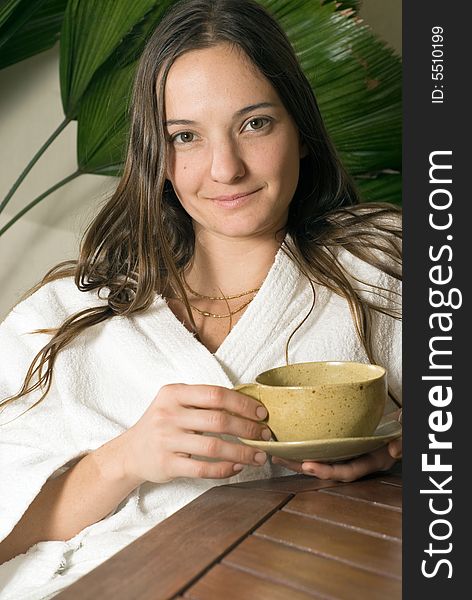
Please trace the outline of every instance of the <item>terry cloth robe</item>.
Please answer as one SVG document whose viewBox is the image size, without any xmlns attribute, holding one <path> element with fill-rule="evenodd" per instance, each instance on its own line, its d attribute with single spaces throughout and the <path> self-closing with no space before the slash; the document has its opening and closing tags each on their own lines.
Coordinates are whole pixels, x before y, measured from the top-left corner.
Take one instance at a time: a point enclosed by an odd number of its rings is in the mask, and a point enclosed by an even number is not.
<svg viewBox="0 0 472 600">
<path fill-rule="evenodd" d="M 129 317 L 115 317 L 84 332 L 57 356 L 51 391 L 40 404 L 16 419 L 39 396 L 34 393 L 5 407 L 0 416 L 0 541 L 9 534 L 48 479 L 56 477 L 81 457 L 122 433 L 139 419 L 163 385 L 172 383 L 211 384 L 229 387 L 253 380 L 262 371 L 285 364 L 285 347 L 288 337 L 309 311 L 312 300 L 312 288 L 290 258 L 280 249 L 261 289 L 218 350 L 213 355 L 190 333 L 171 311 L 162 297 L 158 296 L 146 313 Z M 40 542 L 0 567 L 0 598 L 15 600 L 49 598 L 212 486 L 293 473 L 268 462 L 262 467 L 248 467 L 230 479 L 218 480 L 179 479 L 163 484 L 145 483 L 133 492 L 106 518 L 88 527 L 69 540 Z M 57 327 L 67 317 L 82 309 L 106 303 L 95 294 L 78 291 L 72 279 L 67 278 L 46 285 L 15 308 L 0 327 L 0 399 L 17 392 L 32 358 L 51 336 L 30 332 L 37 329 Z M 321 286 L 316 286 L 316 305 L 309 318 L 293 337 L 289 349 L 290 362 L 336 360 L 369 361 L 357 337 L 347 302 Z M 376 312 L 373 338 L 376 362 L 387 367 L 390 387 L 400 396 L 401 358 L 401 323 Z M 400 290 L 398 282 L 345 252 L 341 258 L 347 271 L 366 282 L 380 286 L 386 299 Z M 368 285 L 363 285 L 364 294 L 374 293 Z"/>
</svg>

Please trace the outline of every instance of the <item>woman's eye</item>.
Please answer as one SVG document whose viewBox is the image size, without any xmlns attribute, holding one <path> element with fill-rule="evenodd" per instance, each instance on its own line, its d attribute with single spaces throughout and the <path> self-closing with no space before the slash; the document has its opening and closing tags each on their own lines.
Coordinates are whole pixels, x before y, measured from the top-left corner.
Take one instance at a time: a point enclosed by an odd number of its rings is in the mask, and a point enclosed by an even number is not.
<svg viewBox="0 0 472 600">
<path fill-rule="evenodd" d="M 194 141 L 195 137 L 193 133 L 189 132 L 182 132 L 172 136 L 171 141 L 179 143 L 184 144 Z"/>
<path fill-rule="evenodd" d="M 269 123 L 269 119 L 260 117 L 256 118 L 254 118 L 249 121 L 246 126 L 246 129 L 248 126 L 252 130 L 259 130 L 261 129 Z"/>
</svg>

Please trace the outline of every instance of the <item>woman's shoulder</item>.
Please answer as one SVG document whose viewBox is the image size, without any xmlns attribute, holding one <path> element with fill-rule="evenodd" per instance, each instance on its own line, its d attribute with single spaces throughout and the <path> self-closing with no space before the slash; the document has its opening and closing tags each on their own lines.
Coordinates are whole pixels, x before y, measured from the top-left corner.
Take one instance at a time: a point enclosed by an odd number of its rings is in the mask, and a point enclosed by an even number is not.
<svg viewBox="0 0 472 600">
<path fill-rule="evenodd" d="M 35 328 L 57 327 L 68 317 L 82 310 L 106 304 L 106 299 L 99 296 L 97 291 L 81 291 L 77 286 L 73 277 L 64 277 L 44 284 L 22 300 L 11 310 L 4 323 L 24 322 L 35 323 Z"/>
<path fill-rule="evenodd" d="M 401 268 L 396 265 L 391 269 L 389 265 L 390 257 L 384 258 L 379 265 L 375 260 L 371 262 L 353 254 L 343 249 L 339 254 L 338 260 L 353 290 L 365 301 L 371 302 L 376 306 L 388 309 L 394 308 L 395 312 L 401 311 L 402 299 L 402 289 Z"/>
<path fill-rule="evenodd" d="M 376 251 L 377 256 L 373 255 L 373 260 L 368 260 L 344 249 L 339 252 L 338 261 L 347 277 L 354 288 L 361 291 L 371 291 L 375 289 L 381 288 L 385 291 L 390 291 L 396 294 L 401 292 L 402 287 L 401 268 L 389 256 L 378 259 L 382 253 Z"/>
<path fill-rule="evenodd" d="M 338 262 L 353 288 L 364 296 L 383 304 L 382 297 L 387 303 L 394 298 L 396 303 L 401 302 L 402 278 L 402 216 L 400 210 L 378 207 L 371 211 L 368 205 L 361 205 L 355 209 L 351 232 L 346 230 L 347 234 L 345 238 L 346 244 L 337 248 L 336 257 Z"/>
</svg>

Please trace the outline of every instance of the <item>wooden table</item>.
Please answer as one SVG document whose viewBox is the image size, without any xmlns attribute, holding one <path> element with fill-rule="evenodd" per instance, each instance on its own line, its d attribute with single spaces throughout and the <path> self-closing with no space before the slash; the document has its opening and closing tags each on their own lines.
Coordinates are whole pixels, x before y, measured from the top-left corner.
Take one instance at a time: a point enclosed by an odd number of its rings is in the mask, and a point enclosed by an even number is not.
<svg viewBox="0 0 472 600">
<path fill-rule="evenodd" d="M 156 600 L 178 598 L 190 600 L 305 600 L 316 598 L 351 600 L 401 599 L 401 514 L 402 498 L 401 475 L 392 472 L 348 484 L 321 480 L 301 475 L 216 487 L 208 491 L 154 528 L 57 596 L 57 600 Z"/>
</svg>

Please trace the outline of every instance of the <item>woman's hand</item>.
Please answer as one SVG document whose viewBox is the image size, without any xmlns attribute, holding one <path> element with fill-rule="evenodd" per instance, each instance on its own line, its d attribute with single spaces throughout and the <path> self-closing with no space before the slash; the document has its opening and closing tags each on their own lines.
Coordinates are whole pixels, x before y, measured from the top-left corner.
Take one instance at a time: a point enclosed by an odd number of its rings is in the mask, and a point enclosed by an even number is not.
<svg viewBox="0 0 472 600">
<path fill-rule="evenodd" d="M 340 463 L 321 463 L 313 461 L 305 461 L 301 462 L 289 461 L 276 457 L 272 457 L 272 462 L 283 466 L 296 472 L 315 476 L 321 479 L 327 480 L 327 479 L 345 482 L 350 482 L 374 472 L 385 471 L 390 469 L 396 461 L 402 457 L 402 436 L 388 443 L 389 444 L 384 447 L 351 460 Z M 402 423 L 402 410 L 400 409 L 383 417 L 381 423 L 396 420 Z"/>
<path fill-rule="evenodd" d="M 293 461 L 289 461 L 276 457 L 272 457 L 272 462 L 281 465 L 298 473 L 315 476 L 321 479 L 327 479 L 345 482 L 350 482 L 374 472 L 389 470 L 393 465 L 402 455 L 402 438 L 400 437 L 390 442 L 388 445 L 349 461 L 341 463 L 320 463 L 312 461 L 297 462 Z"/>
<path fill-rule="evenodd" d="M 200 435 L 204 433 L 225 434 L 257 440 L 270 438 L 270 431 L 263 423 L 257 422 L 267 415 L 266 409 L 257 401 L 236 391 L 218 386 L 173 384 L 162 387 L 150 406 L 136 424 L 120 436 L 119 452 L 124 475 L 138 484 L 145 481 L 166 482 L 178 477 L 213 478 L 229 477 L 242 470 L 245 465 L 262 466 L 267 458 L 265 453 L 242 444 L 226 441 L 218 437 Z M 208 458 L 212 461 L 193 459 L 191 455 Z"/>
</svg>

